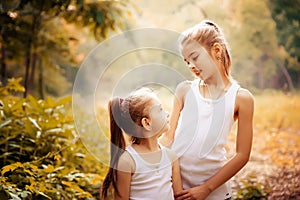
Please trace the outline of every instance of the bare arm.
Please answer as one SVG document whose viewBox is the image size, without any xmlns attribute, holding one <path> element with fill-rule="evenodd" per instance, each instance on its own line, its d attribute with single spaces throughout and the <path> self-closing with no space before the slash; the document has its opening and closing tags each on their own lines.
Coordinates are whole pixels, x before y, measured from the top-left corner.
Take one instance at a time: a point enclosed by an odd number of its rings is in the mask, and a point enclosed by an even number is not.
<svg viewBox="0 0 300 200">
<path fill-rule="evenodd" d="M 174 161 L 172 167 L 172 179 L 174 195 L 178 195 L 176 194 L 183 190 L 182 183 L 182 181 L 180 171 L 179 159 L 178 159 Z"/>
<path fill-rule="evenodd" d="M 160 144 L 164 145 L 162 146 L 170 147 L 172 144 L 174 140 L 174 137 L 177 126 L 180 113 L 184 105 L 184 98 L 187 92 L 190 87 L 190 83 L 188 81 L 184 81 L 178 85 L 176 89 L 175 94 L 173 101 L 173 106 L 170 118 L 170 130 L 162 135 L 159 139 Z"/>
<path fill-rule="evenodd" d="M 238 127 L 236 145 L 236 153 L 234 157 L 229 161 L 212 177 L 208 180 L 202 185 L 186 190 L 185 190 L 178 195 L 176 199 L 185 199 L 190 197 L 192 199 L 205 199 L 210 193 L 230 179 L 232 177 L 248 162 L 250 155 L 252 145 L 253 129 L 253 120 L 254 104 L 254 100 L 250 92 L 244 89 L 240 89 L 237 96 L 236 103 L 236 108 L 238 123 Z"/>
<path fill-rule="evenodd" d="M 115 191 L 114 200 L 129 200 L 130 195 L 130 191 L 131 177 L 134 170 L 134 162 L 130 155 L 125 151 L 121 156 L 119 160 L 118 166 L 117 177 L 117 186 L 119 194 L 116 192 Z"/>
<path fill-rule="evenodd" d="M 180 172 L 180 168 L 179 159 L 173 151 L 169 149 L 167 149 L 168 156 L 169 158 L 172 162 L 172 185 L 174 193 L 174 195 L 175 195 L 181 191 L 183 190 L 182 183 L 181 175 Z"/>
</svg>

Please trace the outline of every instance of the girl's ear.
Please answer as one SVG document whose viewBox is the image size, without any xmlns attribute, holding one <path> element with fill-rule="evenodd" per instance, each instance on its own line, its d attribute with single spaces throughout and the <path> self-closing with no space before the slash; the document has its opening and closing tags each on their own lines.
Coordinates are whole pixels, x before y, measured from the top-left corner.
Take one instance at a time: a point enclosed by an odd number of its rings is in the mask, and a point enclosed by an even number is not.
<svg viewBox="0 0 300 200">
<path fill-rule="evenodd" d="M 143 127 L 144 128 L 148 131 L 150 131 L 152 129 L 150 121 L 151 120 L 145 117 L 144 116 L 141 120 L 141 123 Z"/>
<path fill-rule="evenodd" d="M 214 43 L 211 49 L 211 54 L 215 60 L 216 58 L 217 60 L 221 58 L 222 52 L 222 48 L 221 44 L 216 42 L 217 43 Z"/>
</svg>

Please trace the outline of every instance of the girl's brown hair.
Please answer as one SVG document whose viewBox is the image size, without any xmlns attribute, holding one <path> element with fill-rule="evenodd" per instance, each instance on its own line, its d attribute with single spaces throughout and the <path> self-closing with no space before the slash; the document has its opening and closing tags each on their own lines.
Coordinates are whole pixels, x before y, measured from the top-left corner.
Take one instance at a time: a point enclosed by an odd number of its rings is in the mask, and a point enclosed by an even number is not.
<svg viewBox="0 0 300 200">
<path fill-rule="evenodd" d="M 112 185 L 117 195 L 120 195 L 116 185 L 117 181 L 117 170 L 119 159 L 126 147 L 126 143 L 123 135 L 123 131 L 131 136 L 131 141 L 134 143 L 139 143 L 139 138 L 143 138 L 143 128 L 141 123 L 142 117 L 148 117 L 148 112 L 147 105 L 149 105 L 152 99 L 150 94 L 153 92 L 148 88 L 142 88 L 132 93 L 126 98 L 124 99 L 116 97 L 109 101 L 108 106 L 109 115 L 110 121 L 110 129 L 111 141 L 110 150 L 111 154 L 110 163 L 110 168 L 103 182 L 102 187 L 101 196 L 106 199 L 108 190 L 111 185 Z"/>
<path fill-rule="evenodd" d="M 190 40 L 193 40 L 198 42 L 210 53 L 211 49 L 215 43 L 219 43 L 220 44 L 222 48 L 222 52 L 221 59 L 223 63 L 225 72 L 225 75 L 230 78 L 231 78 L 230 72 L 231 62 L 231 55 L 229 50 L 229 46 L 226 40 L 222 30 L 217 24 L 212 21 L 208 20 L 203 20 L 198 24 L 182 33 L 181 38 L 180 36 L 179 41 L 181 45 L 186 42 Z"/>
</svg>

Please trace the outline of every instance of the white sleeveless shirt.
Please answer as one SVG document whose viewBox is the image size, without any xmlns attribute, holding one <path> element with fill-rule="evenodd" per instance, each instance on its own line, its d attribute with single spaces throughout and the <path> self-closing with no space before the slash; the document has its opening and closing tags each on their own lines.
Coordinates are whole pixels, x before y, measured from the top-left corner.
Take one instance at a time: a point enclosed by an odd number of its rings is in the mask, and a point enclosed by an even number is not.
<svg viewBox="0 0 300 200">
<path fill-rule="evenodd" d="M 241 87 L 234 81 L 227 92 L 221 97 L 215 100 L 203 98 L 199 90 L 200 79 L 196 79 L 192 83 L 190 88 L 185 97 L 185 101 L 184 106 L 181 112 L 177 128 L 175 134 L 175 139 L 172 148 L 180 158 L 181 175 L 184 189 L 191 188 L 202 184 L 216 173 L 226 162 L 226 152 L 225 148 L 227 141 L 228 134 L 234 122 L 234 110 L 237 91 Z M 227 182 L 212 192 L 205 200 L 222 200 L 231 197 L 231 188 L 229 182 Z"/>
<path fill-rule="evenodd" d="M 168 156 L 165 148 L 162 148 L 161 153 L 162 151 L 161 159 L 159 163 L 150 163 L 146 161 L 136 152 L 132 146 L 127 146 L 126 151 L 133 157 L 135 164 L 135 171 L 133 175 L 131 180 L 130 191 L 130 200 L 151 200 L 156 199 L 173 200 L 174 196 L 172 186 L 172 163 Z"/>
</svg>

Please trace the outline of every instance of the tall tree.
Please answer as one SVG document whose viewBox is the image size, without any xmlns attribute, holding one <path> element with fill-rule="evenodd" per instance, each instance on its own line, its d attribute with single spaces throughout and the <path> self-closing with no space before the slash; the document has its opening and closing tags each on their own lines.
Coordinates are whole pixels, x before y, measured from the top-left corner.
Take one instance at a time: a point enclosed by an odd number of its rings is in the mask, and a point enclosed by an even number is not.
<svg viewBox="0 0 300 200">
<path fill-rule="evenodd" d="M 276 28 L 266 1 L 261 1 L 241 0 L 239 1 L 233 1 L 230 3 L 232 14 L 232 33 L 230 36 L 233 45 L 234 61 L 235 66 L 233 69 L 236 76 L 241 77 L 241 82 L 249 87 L 253 85 L 258 88 L 263 89 L 268 87 L 277 88 L 282 87 L 276 78 L 279 70 L 283 68 L 279 64 L 287 57 L 285 50 L 279 46 L 277 42 L 278 40 L 276 34 Z M 288 75 L 285 80 L 289 80 Z"/>
<path fill-rule="evenodd" d="M 115 30 L 122 27 L 124 20 L 122 17 L 127 14 L 126 10 L 129 5 L 129 1 L 108 1 L 96 0 L 92 1 L 76 0 L 53 0 L 49 1 L 29 0 L 16 0 L 12 1 L 14 4 L 6 0 L 0 0 L 0 22 L 8 21 L 10 23 L 1 23 L 0 29 L 1 35 L 0 39 L 2 56 L 2 78 L 4 81 L 6 74 L 6 67 L 7 61 L 6 56 L 9 52 L 13 55 L 23 55 L 18 58 L 24 57 L 23 63 L 25 63 L 24 83 L 25 89 L 24 97 L 28 95 L 29 86 L 33 84 L 36 70 L 36 64 L 38 60 L 43 67 L 50 63 L 56 68 L 60 64 L 56 62 L 70 56 L 70 51 L 68 30 L 63 27 L 64 22 L 77 25 L 78 28 L 87 28 L 94 33 L 94 37 L 99 40 L 106 37 L 111 30 Z M 48 57 L 52 54 L 56 54 L 56 60 Z M 60 33 L 61 30 L 66 31 L 64 35 Z M 51 34 L 49 34 L 49 26 L 51 26 Z M 13 54 L 18 50 L 19 54 Z M 12 59 L 17 59 L 17 56 Z"/>
<path fill-rule="evenodd" d="M 298 74 L 294 78 L 295 83 L 297 78 L 299 89 L 300 87 L 300 12 L 299 14 L 300 6 L 300 0 L 269 0 L 268 5 L 272 13 L 272 17 L 276 23 L 276 27 L 277 31 L 276 31 L 278 38 L 278 43 L 284 47 L 290 56 L 289 58 L 285 59 L 285 62 L 281 65 L 287 65 L 289 72 Z"/>
</svg>

